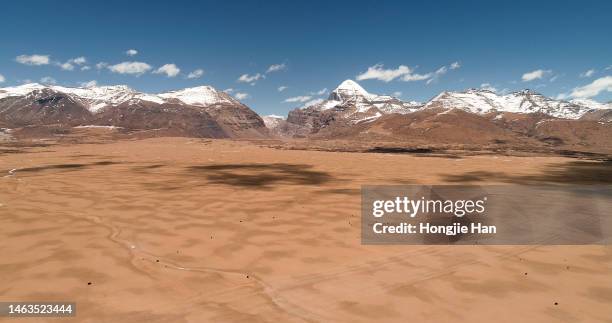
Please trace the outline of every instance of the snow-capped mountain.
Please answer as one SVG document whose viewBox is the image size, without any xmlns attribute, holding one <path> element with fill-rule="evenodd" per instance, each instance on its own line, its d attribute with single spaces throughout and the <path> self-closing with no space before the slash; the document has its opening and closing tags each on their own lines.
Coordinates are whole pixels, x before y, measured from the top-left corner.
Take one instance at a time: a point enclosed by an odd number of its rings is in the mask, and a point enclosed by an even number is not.
<svg viewBox="0 0 612 323">
<path fill-rule="evenodd" d="M 270 133 L 291 136 L 303 137 L 319 133 L 338 133 L 338 129 L 345 133 L 352 127 L 366 127 L 382 119 L 412 120 L 410 124 L 390 123 L 399 127 L 415 127 L 422 117 L 433 120 L 461 116 L 457 111 L 475 116 L 480 116 L 503 127 L 519 127 L 546 119 L 554 118 L 609 123 L 612 118 L 612 105 L 585 99 L 576 99 L 571 101 L 555 100 L 529 90 L 525 90 L 503 95 L 483 89 L 472 89 L 462 92 L 443 92 L 424 104 L 416 102 L 405 102 L 391 96 L 371 94 L 353 80 L 345 80 L 331 92 L 327 99 L 290 111 L 286 120 L 277 116 L 260 117 L 248 107 L 228 94 L 207 85 L 154 94 L 140 92 L 123 85 L 83 87 L 76 88 L 43 85 L 34 83 L 12 87 L 0 88 L 0 127 L 13 128 L 35 125 L 57 125 L 70 127 L 89 125 L 121 127 L 127 129 L 171 129 L 166 133 L 204 137 L 266 136 Z M 402 119 L 395 116 L 410 116 Z"/>
<path fill-rule="evenodd" d="M 365 113 L 370 112 L 371 115 L 390 113 L 407 113 L 412 112 L 419 108 L 421 104 L 417 102 L 403 102 L 396 98 L 389 96 L 379 95 L 368 93 L 366 90 L 353 80 L 345 80 L 335 89 L 331 92 L 327 100 L 308 106 L 303 107 L 300 109 L 309 109 L 321 111 L 329 110 L 338 107 L 347 112 L 347 108 L 352 108 L 349 114 Z"/>
<path fill-rule="evenodd" d="M 569 101 L 570 103 L 582 106 L 588 107 L 592 109 L 599 110 L 608 109 L 612 109 L 612 102 L 602 103 L 589 99 L 574 99 Z"/>
<path fill-rule="evenodd" d="M 482 114 L 494 112 L 531 113 L 543 113 L 554 117 L 568 119 L 577 119 L 586 113 L 595 109 L 601 108 L 601 105 L 591 100 L 575 100 L 571 102 L 549 98 L 530 90 L 524 90 L 504 95 L 499 95 L 492 91 L 481 89 L 470 89 L 463 92 L 444 92 L 435 97 L 424 105 L 423 109 L 432 108 L 459 109 L 473 113 Z"/>
<path fill-rule="evenodd" d="M 345 80 L 336 88 L 332 91 L 327 99 L 317 103 L 297 108 L 289 112 L 284 128 L 290 129 L 290 135 L 304 136 L 310 133 L 315 133 L 333 123 L 342 123 L 348 126 L 377 119 L 383 115 L 393 113 L 406 114 L 418 110 L 422 105 L 415 102 L 403 102 L 395 97 L 378 95 L 369 93 L 357 83 L 351 80 Z"/>
<path fill-rule="evenodd" d="M 268 115 L 262 117 L 264 123 L 269 130 L 271 135 L 281 137 L 293 136 L 296 132 L 297 126 L 287 122 L 285 117 L 276 115 Z"/>
<path fill-rule="evenodd" d="M 172 133 L 209 137 L 233 137 L 241 134 L 259 136 L 268 134 L 262 119 L 248 107 L 226 93 L 209 86 L 202 86 L 155 94 L 150 94 L 136 91 L 124 85 L 71 88 L 59 86 L 50 86 L 33 83 L 14 87 L 0 88 L 0 126 L 15 127 L 52 124 L 67 126 L 92 125 L 116 126 L 131 129 L 173 129 Z"/>
<path fill-rule="evenodd" d="M 276 115 L 266 115 L 268 116 L 263 116 L 262 118 L 266 127 L 270 128 L 274 128 L 279 126 L 285 119 L 285 117 Z"/>
<path fill-rule="evenodd" d="M 392 123 L 396 127 L 414 127 L 425 119 L 432 120 L 443 118 L 452 123 L 451 118 L 460 123 L 468 119 L 465 113 L 475 116 L 483 116 L 474 119 L 485 124 L 493 120 L 503 127 L 517 127 L 516 120 L 505 125 L 501 120 L 507 112 L 526 117 L 520 120 L 538 120 L 555 118 L 575 120 L 584 116 L 583 120 L 606 122 L 610 117 L 610 103 L 603 104 L 590 100 L 574 100 L 570 101 L 556 100 L 530 90 L 519 91 L 503 95 L 485 89 L 470 89 L 463 92 L 443 92 L 424 104 L 416 102 L 405 102 L 391 96 L 371 94 L 353 80 L 345 80 L 332 92 L 326 100 L 291 110 L 286 120 L 275 122 L 270 121 L 266 124 L 274 132 L 286 136 L 295 136 L 300 137 L 314 135 L 325 137 L 330 133 L 352 133 L 351 127 L 367 127 L 381 119 L 390 120 L 411 120 L 410 124 Z M 451 113 L 455 109 L 463 114 Z M 394 116 L 407 116 L 405 119 Z"/>
<path fill-rule="evenodd" d="M 14 87 L 0 88 L 0 99 L 8 97 L 18 97 L 30 95 L 34 95 L 43 90 L 51 90 L 69 95 L 75 100 L 80 101 L 90 112 L 95 113 L 101 112 L 102 108 L 117 106 L 127 102 L 145 101 L 158 104 L 169 103 L 179 103 L 197 106 L 207 106 L 215 104 L 240 104 L 240 102 L 226 93 L 215 89 L 209 86 L 202 86 L 155 94 L 150 94 L 136 91 L 124 85 L 81 87 L 74 88 L 58 86 L 48 86 L 35 83 L 31 83 Z"/>
<path fill-rule="evenodd" d="M 216 104 L 240 104 L 240 102 L 225 92 L 217 90 L 210 86 L 200 86 L 198 87 L 188 88 L 176 91 L 172 91 L 158 94 L 156 96 L 164 100 L 176 99 L 186 104 L 197 106 L 206 106 Z"/>
</svg>

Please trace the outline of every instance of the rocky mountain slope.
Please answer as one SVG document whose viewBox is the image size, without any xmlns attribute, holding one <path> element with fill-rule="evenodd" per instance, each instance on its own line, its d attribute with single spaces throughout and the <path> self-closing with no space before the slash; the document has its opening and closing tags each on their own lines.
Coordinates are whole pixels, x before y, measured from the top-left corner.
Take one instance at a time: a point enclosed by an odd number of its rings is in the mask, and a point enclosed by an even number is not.
<svg viewBox="0 0 612 323">
<path fill-rule="evenodd" d="M 82 125 L 98 125 L 115 126 L 133 130 L 162 130 L 168 134 L 202 137 L 246 137 L 255 138 L 267 136 L 268 132 L 262 119 L 248 107 L 226 93 L 217 90 L 209 86 L 203 86 L 156 94 L 149 94 L 136 91 L 126 86 L 106 86 L 82 88 L 72 88 L 57 86 L 47 86 L 34 83 L 0 89 L 0 126 L 10 128 L 37 125 L 60 125 L 70 127 Z"/>
</svg>

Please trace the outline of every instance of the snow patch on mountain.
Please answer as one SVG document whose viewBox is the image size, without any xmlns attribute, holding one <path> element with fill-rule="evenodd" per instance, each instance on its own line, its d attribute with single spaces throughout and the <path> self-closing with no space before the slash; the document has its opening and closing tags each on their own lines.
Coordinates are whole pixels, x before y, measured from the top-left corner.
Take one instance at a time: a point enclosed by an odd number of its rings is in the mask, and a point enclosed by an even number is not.
<svg viewBox="0 0 612 323">
<path fill-rule="evenodd" d="M 574 99 L 569 101 L 570 103 L 583 106 L 589 107 L 593 109 L 599 110 L 606 109 L 612 109 L 612 102 L 604 103 L 600 103 L 591 99 Z"/>
<path fill-rule="evenodd" d="M 124 85 L 116 85 L 114 86 L 106 86 L 79 88 L 73 88 L 57 86 L 50 87 L 59 92 L 70 94 L 76 96 L 91 112 L 95 113 L 108 106 L 116 106 L 132 100 L 138 100 L 147 101 L 159 104 L 165 103 L 159 96 L 138 92 Z"/>
<path fill-rule="evenodd" d="M 276 115 L 266 115 L 268 116 L 263 116 L 262 118 L 266 127 L 270 129 L 276 128 L 278 126 L 285 120 L 285 117 Z"/>
<path fill-rule="evenodd" d="M 225 103 L 240 103 L 224 92 L 218 91 L 210 86 L 200 86 L 198 87 L 188 88 L 176 91 L 172 91 L 156 95 L 163 99 L 177 99 L 182 102 L 190 105 L 203 106 L 207 106 L 212 104 Z"/>
<path fill-rule="evenodd" d="M 25 84 L 19 86 L 11 87 L 0 88 L 0 99 L 13 96 L 24 96 L 34 91 L 39 90 L 46 88 L 46 87 L 40 84 L 36 83 L 31 83 Z"/>
</svg>

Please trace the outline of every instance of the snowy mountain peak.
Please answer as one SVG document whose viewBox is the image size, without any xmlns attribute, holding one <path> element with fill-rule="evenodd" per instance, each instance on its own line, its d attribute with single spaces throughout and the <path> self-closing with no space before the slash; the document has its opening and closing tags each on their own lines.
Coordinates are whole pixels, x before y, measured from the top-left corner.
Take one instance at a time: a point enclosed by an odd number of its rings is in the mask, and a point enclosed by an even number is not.
<svg viewBox="0 0 612 323">
<path fill-rule="evenodd" d="M 198 87 L 187 88 L 180 90 L 157 94 L 159 95 L 156 95 L 164 99 L 177 99 L 187 104 L 203 106 L 218 103 L 236 103 L 237 101 L 224 92 L 217 90 L 210 86 L 196 86 Z"/>
<path fill-rule="evenodd" d="M 46 88 L 45 86 L 38 83 L 30 83 L 12 87 L 0 88 L 0 99 L 5 97 L 14 96 L 22 96 L 37 90 L 41 90 Z"/>
<path fill-rule="evenodd" d="M 294 110 L 294 115 L 298 115 L 302 110 L 317 111 L 331 111 L 332 114 L 337 114 L 339 118 L 346 119 L 353 123 L 372 121 L 380 117 L 385 114 L 397 113 L 402 114 L 413 112 L 420 108 L 422 104 L 415 102 L 404 102 L 392 96 L 371 94 L 354 81 L 349 79 L 342 82 L 337 88 L 332 91 L 327 100 L 316 100 L 316 102 Z"/>
<path fill-rule="evenodd" d="M 349 90 L 356 91 L 367 94 L 367 91 L 356 82 L 350 79 L 347 79 L 342 82 L 335 90 Z"/>
<path fill-rule="evenodd" d="M 371 96 L 366 90 L 353 80 L 347 79 L 340 84 L 337 88 L 332 91 L 329 97 L 329 100 L 343 101 L 357 96 L 368 98 Z"/>
</svg>

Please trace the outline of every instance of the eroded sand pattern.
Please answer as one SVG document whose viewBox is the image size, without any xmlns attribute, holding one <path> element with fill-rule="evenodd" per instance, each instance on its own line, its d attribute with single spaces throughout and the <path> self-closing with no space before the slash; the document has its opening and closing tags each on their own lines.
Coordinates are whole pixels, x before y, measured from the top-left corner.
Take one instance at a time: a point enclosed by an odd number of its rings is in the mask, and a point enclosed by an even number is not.
<svg viewBox="0 0 612 323">
<path fill-rule="evenodd" d="M 2 301 L 76 301 L 77 317 L 60 321 L 89 322 L 298 322 L 434 321 L 509 322 L 517 321 L 610 322 L 612 297 L 612 251 L 605 246 L 364 246 L 360 244 L 360 186 L 364 184 L 556 182 L 610 183 L 610 163 L 587 162 L 557 157 L 535 157 L 481 156 L 457 158 L 421 157 L 402 154 L 349 153 L 270 149 L 246 142 L 176 138 L 163 138 L 106 143 L 39 147 L 0 156 L 0 256 L 0 297 Z M 20 322 L 46 321 L 32 318 Z"/>
</svg>

